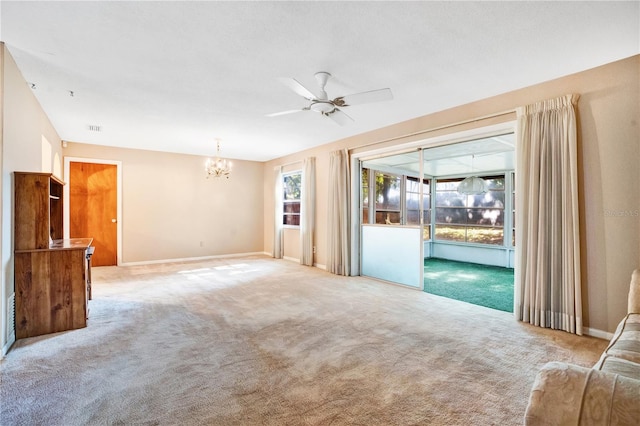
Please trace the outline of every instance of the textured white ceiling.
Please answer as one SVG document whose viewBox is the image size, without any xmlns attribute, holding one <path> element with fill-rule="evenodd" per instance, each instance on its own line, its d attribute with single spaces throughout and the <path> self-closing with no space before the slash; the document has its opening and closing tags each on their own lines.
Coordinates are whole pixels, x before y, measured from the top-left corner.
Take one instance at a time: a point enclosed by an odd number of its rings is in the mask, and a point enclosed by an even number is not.
<svg viewBox="0 0 640 426">
<path fill-rule="evenodd" d="M 35 84 L 34 93 L 63 140 L 105 145 L 207 155 L 215 153 L 215 137 L 222 140 L 222 155 L 232 158 L 263 161 L 437 111 L 570 74 L 640 53 L 640 2 L 147 2 L 23 2 L 1 1 L 0 35 L 29 83 Z M 311 90 L 317 90 L 314 72 L 327 71 L 333 75 L 326 88 L 330 97 L 387 87 L 393 89 L 393 101 L 351 106 L 344 110 L 356 121 L 344 128 L 311 111 L 276 117 L 264 117 L 269 113 L 305 107 L 307 103 L 277 80 L 281 77 L 294 77 Z M 102 127 L 100 133 L 88 131 L 90 124 Z"/>
</svg>

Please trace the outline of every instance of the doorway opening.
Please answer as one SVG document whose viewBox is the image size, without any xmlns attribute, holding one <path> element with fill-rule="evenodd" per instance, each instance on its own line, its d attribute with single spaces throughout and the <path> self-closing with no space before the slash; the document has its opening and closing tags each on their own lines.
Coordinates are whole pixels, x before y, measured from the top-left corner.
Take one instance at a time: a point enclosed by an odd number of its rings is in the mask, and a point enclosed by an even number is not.
<svg viewBox="0 0 640 426">
<path fill-rule="evenodd" d="M 361 161 L 360 215 L 363 237 L 361 241 L 363 257 L 368 253 L 367 246 L 372 240 L 363 238 L 371 233 L 370 227 L 419 228 L 420 243 L 411 240 L 409 250 L 420 254 L 416 267 L 421 269 L 421 282 L 415 286 L 427 292 L 509 312 L 513 311 L 513 283 L 515 255 L 515 134 L 511 130 L 504 133 L 430 147 L 426 146 L 419 150 L 379 156 Z M 474 193 L 459 192 L 459 186 L 467 178 L 481 178 L 485 187 Z M 384 253 L 385 242 L 377 241 L 378 251 Z M 375 262 L 379 269 L 382 262 L 379 255 Z M 360 261 L 366 266 L 368 261 L 364 258 Z M 367 272 L 363 265 L 363 275 Z"/>
</svg>

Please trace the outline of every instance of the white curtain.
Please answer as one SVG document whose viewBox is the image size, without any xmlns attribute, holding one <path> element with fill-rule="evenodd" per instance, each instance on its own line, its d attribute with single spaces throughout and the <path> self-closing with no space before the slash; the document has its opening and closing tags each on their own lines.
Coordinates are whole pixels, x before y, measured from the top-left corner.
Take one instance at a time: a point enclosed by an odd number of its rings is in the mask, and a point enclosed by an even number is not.
<svg viewBox="0 0 640 426">
<path fill-rule="evenodd" d="M 301 255 L 300 262 L 302 265 L 313 266 L 314 260 L 314 255 L 313 250 L 314 242 L 313 237 L 315 229 L 315 156 L 304 159 L 301 184 L 302 188 L 301 195 L 300 230 Z"/>
<path fill-rule="evenodd" d="M 348 276 L 350 272 L 350 220 L 349 211 L 350 195 L 349 158 L 347 150 L 339 150 L 331 153 L 329 167 L 328 221 L 328 251 L 327 270 L 335 274 Z"/>
<path fill-rule="evenodd" d="M 578 98 L 576 94 L 561 97 L 517 108 L 518 121 L 516 155 L 516 265 L 514 311 L 519 320 L 543 327 L 563 330 L 582 335 L 582 320 L 577 165 L 577 126 L 574 106 Z"/>
<path fill-rule="evenodd" d="M 275 231 L 274 238 L 273 257 L 279 259 L 283 257 L 283 180 L 282 167 L 275 167 Z"/>
</svg>

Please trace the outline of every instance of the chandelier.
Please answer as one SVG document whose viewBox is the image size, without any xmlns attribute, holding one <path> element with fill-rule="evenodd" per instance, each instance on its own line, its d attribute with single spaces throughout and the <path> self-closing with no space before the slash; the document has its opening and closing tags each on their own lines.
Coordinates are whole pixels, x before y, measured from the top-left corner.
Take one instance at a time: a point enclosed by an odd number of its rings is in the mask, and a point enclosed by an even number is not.
<svg viewBox="0 0 640 426">
<path fill-rule="evenodd" d="M 217 145 L 216 158 L 212 160 L 211 158 L 207 159 L 205 166 L 205 170 L 207 174 L 207 178 L 212 176 L 216 177 L 220 177 L 225 176 L 228 180 L 231 169 L 232 163 L 225 159 L 221 159 L 219 154 L 220 150 L 220 143 L 219 139 L 216 139 Z"/>
<path fill-rule="evenodd" d="M 465 195 L 474 195 L 486 193 L 488 190 L 487 185 L 485 180 L 477 176 L 472 176 L 464 179 L 458 186 L 458 192 Z"/>
<path fill-rule="evenodd" d="M 486 193 L 489 189 L 485 180 L 477 176 L 470 176 L 464 179 L 458 186 L 458 192 L 465 195 L 474 195 Z M 473 168 L 474 159 L 475 155 L 471 155 L 471 170 L 473 173 L 474 167 Z"/>
</svg>

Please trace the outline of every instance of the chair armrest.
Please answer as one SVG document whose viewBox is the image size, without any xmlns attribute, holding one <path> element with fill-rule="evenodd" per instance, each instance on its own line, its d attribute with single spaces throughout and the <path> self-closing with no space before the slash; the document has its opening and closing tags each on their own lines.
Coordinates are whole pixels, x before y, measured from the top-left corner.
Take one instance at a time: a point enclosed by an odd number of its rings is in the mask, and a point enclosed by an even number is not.
<svg viewBox="0 0 640 426">
<path fill-rule="evenodd" d="M 525 414 L 525 425 L 587 425 L 596 424 L 637 425 L 637 420 L 640 416 L 640 405 L 637 400 L 640 393 L 640 380 L 625 377 L 610 373 L 559 362 L 553 362 L 545 365 L 536 377 Z"/>
<path fill-rule="evenodd" d="M 636 269 L 632 274 L 628 298 L 628 313 L 640 313 L 640 269 Z"/>
</svg>

